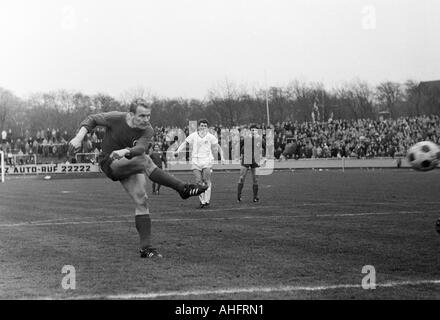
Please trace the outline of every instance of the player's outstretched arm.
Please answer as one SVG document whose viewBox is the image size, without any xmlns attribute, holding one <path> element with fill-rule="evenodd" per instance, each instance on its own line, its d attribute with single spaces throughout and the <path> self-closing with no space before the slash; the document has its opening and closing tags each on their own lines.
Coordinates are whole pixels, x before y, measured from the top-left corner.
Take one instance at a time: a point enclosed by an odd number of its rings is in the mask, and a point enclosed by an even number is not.
<svg viewBox="0 0 440 320">
<path fill-rule="evenodd" d="M 178 156 L 179 153 L 183 151 L 183 150 L 186 146 L 187 142 L 186 141 L 181 144 L 180 145 L 174 152 L 174 155 L 175 157 Z"/>
<path fill-rule="evenodd" d="M 82 142 L 88 131 L 86 127 L 81 127 L 77 134 L 69 143 L 69 153 L 74 154 L 72 153 L 76 153 L 80 150 Z"/>
<path fill-rule="evenodd" d="M 96 126 L 104 126 L 108 127 L 112 119 L 118 117 L 119 112 L 109 112 L 105 113 L 100 113 L 92 115 L 87 116 L 87 118 L 80 123 L 80 129 L 77 134 L 69 143 L 69 153 L 75 153 L 79 151 L 81 147 L 82 142 L 87 133 L 92 131 Z"/>
<path fill-rule="evenodd" d="M 211 151 L 214 157 L 214 159 L 217 159 L 218 154 L 220 153 L 220 159 L 219 159 L 221 164 L 224 164 L 224 156 L 223 151 L 220 145 L 217 143 L 218 144 L 213 144 L 211 147 Z"/>
</svg>

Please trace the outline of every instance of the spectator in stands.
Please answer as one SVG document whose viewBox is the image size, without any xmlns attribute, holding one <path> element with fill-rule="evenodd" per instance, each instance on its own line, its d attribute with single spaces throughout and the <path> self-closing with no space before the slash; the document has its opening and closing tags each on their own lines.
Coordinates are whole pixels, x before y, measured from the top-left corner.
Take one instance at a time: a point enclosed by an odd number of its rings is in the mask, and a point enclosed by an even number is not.
<svg viewBox="0 0 440 320">
<path fill-rule="evenodd" d="M 322 157 L 322 153 L 323 149 L 322 149 L 321 145 L 318 144 L 316 150 L 316 154 L 317 158 L 321 158 Z"/>
<path fill-rule="evenodd" d="M 92 147 L 94 150 L 97 146 L 98 142 L 98 138 L 96 133 L 95 131 L 91 134 L 91 138 L 90 138 L 92 145 Z"/>
<path fill-rule="evenodd" d="M 7 140 L 11 145 L 12 143 L 13 137 L 12 133 L 12 129 L 9 129 L 8 132 L 6 141 Z"/>
<path fill-rule="evenodd" d="M 317 148 L 315 144 L 313 144 L 312 151 L 312 159 L 318 158 L 317 157 Z"/>
<path fill-rule="evenodd" d="M 284 150 L 282 154 L 283 159 L 289 159 L 294 158 L 294 156 L 297 150 L 297 144 L 295 139 L 291 139 L 286 145 Z"/>
<path fill-rule="evenodd" d="M 313 146 L 310 140 L 309 140 L 306 145 L 304 149 L 305 149 L 304 151 L 306 159 L 307 158 L 312 158 L 313 152 Z"/>
<path fill-rule="evenodd" d="M 42 142 L 42 151 L 43 157 L 47 158 L 49 155 L 49 143 L 45 136 Z"/>
<path fill-rule="evenodd" d="M 31 149 L 28 141 L 26 141 L 25 144 L 25 153 L 26 155 L 29 154 Z"/>
<path fill-rule="evenodd" d="M 35 142 L 36 140 L 38 144 L 39 143 L 41 142 L 41 136 L 40 131 L 37 131 L 35 137 Z"/>
</svg>

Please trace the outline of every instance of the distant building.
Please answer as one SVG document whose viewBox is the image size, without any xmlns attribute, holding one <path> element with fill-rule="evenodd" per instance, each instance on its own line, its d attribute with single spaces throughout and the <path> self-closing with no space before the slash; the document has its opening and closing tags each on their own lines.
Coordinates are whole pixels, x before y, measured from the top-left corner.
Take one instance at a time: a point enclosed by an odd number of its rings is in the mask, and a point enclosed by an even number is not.
<svg viewBox="0 0 440 320">
<path fill-rule="evenodd" d="M 419 90 L 422 92 L 428 92 L 432 90 L 437 91 L 438 89 L 440 93 L 440 80 L 436 80 L 434 81 L 428 81 L 420 82 L 419 85 Z"/>
<path fill-rule="evenodd" d="M 419 84 L 418 88 L 417 111 L 418 114 L 435 114 L 440 115 L 440 80 L 436 80 L 434 81 L 424 81 Z"/>
</svg>

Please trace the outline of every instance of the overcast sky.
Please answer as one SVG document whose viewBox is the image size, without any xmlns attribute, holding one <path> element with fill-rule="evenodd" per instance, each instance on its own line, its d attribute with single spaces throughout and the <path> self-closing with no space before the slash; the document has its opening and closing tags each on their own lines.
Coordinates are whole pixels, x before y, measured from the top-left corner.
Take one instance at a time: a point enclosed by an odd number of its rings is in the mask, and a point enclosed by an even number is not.
<svg viewBox="0 0 440 320">
<path fill-rule="evenodd" d="M 159 0 L 55 1 L 44 0 L 34 1 L 0 0 L 0 85 L 23 97 L 32 92 L 66 89 L 92 94 L 102 91 L 118 98 L 124 91 L 143 86 L 160 96 L 192 98 L 203 98 L 209 89 L 227 80 L 248 86 L 264 87 L 266 73 L 268 85 L 286 85 L 290 80 L 297 79 L 324 83 L 327 89 L 357 78 L 376 84 L 381 81 L 429 80 L 440 79 L 440 0 L 267 0 Z"/>
</svg>

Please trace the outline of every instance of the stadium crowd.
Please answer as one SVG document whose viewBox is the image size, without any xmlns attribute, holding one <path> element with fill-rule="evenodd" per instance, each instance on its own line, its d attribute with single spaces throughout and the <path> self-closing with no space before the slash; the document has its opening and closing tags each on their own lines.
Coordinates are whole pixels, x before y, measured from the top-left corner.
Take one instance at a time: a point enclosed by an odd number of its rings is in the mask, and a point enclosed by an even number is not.
<svg viewBox="0 0 440 320">
<path fill-rule="evenodd" d="M 300 123 L 289 121 L 275 124 L 272 128 L 274 132 L 274 147 L 276 159 L 325 158 L 343 157 L 364 158 L 404 156 L 409 147 L 419 141 L 429 140 L 440 144 L 440 116 L 433 116 L 407 117 L 394 120 L 389 119 L 381 121 L 368 119 L 352 120 L 330 120 L 326 122 L 304 122 Z M 155 139 L 165 151 L 168 148 L 171 140 L 168 134 L 170 128 L 156 128 Z M 221 139 L 222 126 L 216 126 L 212 128 Z M 240 130 L 246 126 L 238 126 L 231 129 Z M 185 135 L 188 135 L 188 127 L 184 128 Z M 264 124 L 259 128 L 266 129 Z"/>
<path fill-rule="evenodd" d="M 289 122 L 281 124 L 275 127 L 275 149 L 276 157 L 295 158 L 324 158 L 343 157 L 364 158 L 404 156 L 408 148 L 417 142 L 425 140 L 430 140 L 436 143 L 440 143 L 440 116 L 421 116 L 419 117 L 409 117 L 392 120 L 378 121 L 369 119 L 351 120 L 331 120 L 327 122 L 311 122 L 295 123 Z"/>
<path fill-rule="evenodd" d="M 0 142 L 0 150 L 4 151 L 6 163 L 10 165 L 18 165 L 38 163 L 50 163 L 63 162 L 67 161 L 68 143 L 73 136 L 73 133 L 69 134 L 68 132 L 53 128 L 54 129 L 47 128 L 47 130 L 38 130 L 32 134 L 29 130 L 25 130 L 24 134 L 14 135 L 11 129 L 1 131 Z M 101 128 L 84 138 L 81 152 L 87 154 L 99 153 L 101 149 L 101 144 L 104 132 Z M 89 156 L 86 160 L 94 158 Z"/>
<path fill-rule="evenodd" d="M 325 158 L 345 157 L 356 158 L 391 157 L 404 156 L 409 147 L 419 141 L 430 140 L 438 144 L 440 143 L 440 117 L 435 115 L 429 116 L 405 117 L 396 119 L 376 120 L 367 119 L 351 120 L 334 120 L 330 119 L 326 122 L 297 122 L 287 121 L 270 126 L 274 131 L 274 150 L 276 159 Z M 1 143 L 0 148 L 7 154 L 6 162 L 10 164 L 26 164 L 35 162 L 34 154 L 39 163 L 72 161 L 67 156 L 67 145 L 74 133 L 70 133 L 57 129 L 40 130 L 32 133 L 27 129 L 23 135 L 14 136 L 11 129 L 1 131 Z M 177 139 L 175 128 L 165 127 L 155 127 L 155 142 L 164 152 L 175 147 Z M 100 153 L 104 130 L 98 129 L 84 139 L 81 153 L 88 154 L 95 154 Z M 244 129 L 245 125 L 228 128 L 217 125 L 210 128 L 218 134 L 221 143 L 221 129 Z M 81 162 L 92 161 L 96 158 L 85 155 L 82 159 L 76 159 Z M 187 137 L 189 131 L 189 127 L 182 129 Z M 260 127 L 265 132 L 266 127 L 263 123 Z"/>
</svg>

